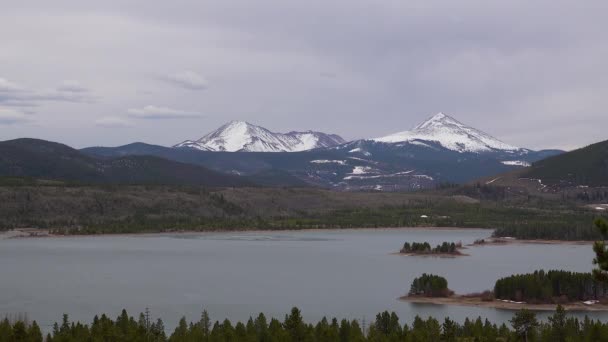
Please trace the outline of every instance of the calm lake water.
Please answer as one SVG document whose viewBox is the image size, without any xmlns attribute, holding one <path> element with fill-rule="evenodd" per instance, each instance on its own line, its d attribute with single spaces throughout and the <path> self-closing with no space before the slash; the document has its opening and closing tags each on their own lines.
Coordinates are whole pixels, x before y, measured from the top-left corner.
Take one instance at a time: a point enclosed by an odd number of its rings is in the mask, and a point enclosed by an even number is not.
<svg viewBox="0 0 608 342">
<path fill-rule="evenodd" d="M 179 234 L 173 235 L 78 237 L 0 240 L 0 316 L 24 312 L 47 328 L 65 312 L 73 319 L 90 322 L 94 314 L 106 312 L 115 318 L 123 307 L 135 315 L 149 307 L 153 317 L 162 317 L 167 327 L 172 328 L 183 314 L 190 320 L 197 320 L 203 307 L 209 311 L 213 319 L 243 320 L 262 311 L 267 315 L 282 319 L 292 306 L 299 306 L 306 320 L 315 321 L 325 316 L 373 320 L 376 313 L 385 310 L 396 311 L 403 321 L 411 322 L 415 315 L 432 316 L 442 320 L 446 315 L 461 322 L 466 317 L 484 316 L 495 322 L 506 322 L 512 315 L 511 311 L 486 308 L 412 304 L 396 300 L 408 291 L 412 279 L 424 272 L 442 275 L 448 279 L 450 288 L 461 294 L 491 289 L 496 279 L 503 276 L 542 269 L 561 269 L 584 272 L 591 271 L 593 254 L 591 246 L 559 245 L 518 245 L 471 247 L 465 251 L 471 256 L 451 258 L 408 257 L 393 255 L 405 241 L 428 241 L 432 244 L 448 241 L 461 241 L 465 244 L 490 235 L 490 230 L 388 229 L 383 230 L 297 231 L 242 233 Z M 607 313 L 589 313 L 593 318 L 608 319 Z"/>
</svg>

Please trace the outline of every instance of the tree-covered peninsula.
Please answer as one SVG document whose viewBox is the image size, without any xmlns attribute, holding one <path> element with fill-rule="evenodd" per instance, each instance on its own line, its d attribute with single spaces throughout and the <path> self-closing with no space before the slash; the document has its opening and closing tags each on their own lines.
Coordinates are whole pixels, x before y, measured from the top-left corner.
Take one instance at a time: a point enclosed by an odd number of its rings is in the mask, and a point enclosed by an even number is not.
<svg viewBox="0 0 608 342">
<path fill-rule="evenodd" d="M 403 246 L 400 251 L 401 254 L 414 255 L 441 255 L 452 256 L 465 255 L 458 250 L 462 248 L 462 243 L 460 242 L 456 243 L 452 242 L 445 242 L 432 248 L 428 242 L 405 242 Z"/>
<path fill-rule="evenodd" d="M 497 299 L 517 301 L 535 304 L 540 303 L 564 303 L 597 300 L 605 300 L 608 294 L 608 287 L 603 283 L 596 280 L 591 273 L 583 273 L 554 270 L 546 271 L 540 270 L 532 273 L 514 275 L 502 278 L 496 281 L 494 288 L 494 297 Z"/>
</svg>

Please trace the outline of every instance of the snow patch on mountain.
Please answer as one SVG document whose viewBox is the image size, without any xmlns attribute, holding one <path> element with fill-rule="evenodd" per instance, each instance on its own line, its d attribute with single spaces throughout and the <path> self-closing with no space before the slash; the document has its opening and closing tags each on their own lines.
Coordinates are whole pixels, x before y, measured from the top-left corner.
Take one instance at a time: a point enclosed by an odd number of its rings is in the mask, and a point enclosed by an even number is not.
<svg viewBox="0 0 608 342">
<path fill-rule="evenodd" d="M 499 150 L 502 151 L 515 151 L 520 150 L 519 148 L 505 143 L 479 130 L 465 125 L 453 118 L 442 113 L 438 113 L 412 129 L 412 130 L 400 132 L 383 137 L 372 139 L 374 141 L 388 143 L 396 143 L 407 142 L 420 145 L 425 142 L 435 142 L 448 149 L 459 152 L 486 152 Z"/>
<path fill-rule="evenodd" d="M 333 163 L 341 165 L 345 165 L 347 163 L 343 160 L 313 160 L 309 162 L 311 163 L 318 164 L 329 164 Z"/>
<path fill-rule="evenodd" d="M 528 162 L 519 160 L 514 160 L 510 161 L 501 161 L 502 164 L 512 166 L 519 166 L 528 167 L 532 165 Z"/>
<path fill-rule="evenodd" d="M 197 140 L 187 140 L 174 146 L 178 148 L 182 147 L 208 151 L 245 152 L 295 152 L 308 150 L 325 147 L 331 147 L 345 142 L 341 137 L 337 135 L 311 131 L 303 132 L 275 133 L 265 128 L 242 121 L 231 121 L 218 129 L 208 134 Z"/>
<path fill-rule="evenodd" d="M 371 153 L 367 152 L 360 148 L 355 148 L 347 152 L 352 153 L 358 153 L 362 154 L 366 156 L 371 156 Z"/>
<path fill-rule="evenodd" d="M 371 160 L 355 157 L 346 157 L 349 159 L 353 160 L 360 161 L 372 164 L 378 164 L 378 162 Z"/>
<path fill-rule="evenodd" d="M 364 166 L 355 166 L 352 171 L 351 174 L 356 175 L 365 174 L 370 172 L 371 170 L 372 172 L 372 168 Z"/>
<path fill-rule="evenodd" d="M 410 170 L 402 172 L 383 174 L 379 173 L 379 171 L 364 167 L 357 166 L 349 175 L 344 177 L 343 180 L 354 180 L 377 179 L 397 178 L 404 177 L 409 177 L 414 170 Z M 411 177 L 418 178 L 425 178 L 432 181 L 433 179 L 432 177 L 425 175 L 411 175 Z"/>
</svg>

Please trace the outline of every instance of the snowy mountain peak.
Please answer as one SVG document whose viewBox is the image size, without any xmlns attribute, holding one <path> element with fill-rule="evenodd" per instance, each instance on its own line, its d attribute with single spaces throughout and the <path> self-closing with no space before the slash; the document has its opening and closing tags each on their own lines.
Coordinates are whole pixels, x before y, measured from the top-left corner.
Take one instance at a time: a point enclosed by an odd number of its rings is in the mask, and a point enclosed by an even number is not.
<svg viewBox="0 0 608 342">
<path fill-rule="evenodd" d="M 414 130 L 427 128 L 428 127 L 446 125 L 458 125 L 465 126 L 455 119 L 441 112 L 439 112 L 418 125 L 414 127 Z"/>
<path fill-rule="evenodd" d="M 244 121 L 230 121 L 214 131 L 197 140 L 187 140 L 174 146 L 177 148 L 181 147 L 198 149 L 206 151 L 247 152 L 290 152 L 303 151 L 323 147 L 329 147 L 344 143 L 343 139 L 336 135 L 332 135 L 319 132 L 307 131 L 305 132 L 275 133 L 263 127 L 251 124 Z"/>
<path fill-rule="evenodd" d="M 450 116 L 440 112 L 429 118 L 413 128 L 412 130 L 405 131 L 374 139 L 374 141 L 389 143 L 399 143 L 408 142 L 413 143 L 425 141 L 438 143 L 448 149 L 460 152 L 485 152 L 498 150 L 505 151 L 512 151 L 519 150 L 519 148 L 505 143 L 493 137 L 486 133 L 466 125 L 462 123 Z"/>
</svg>

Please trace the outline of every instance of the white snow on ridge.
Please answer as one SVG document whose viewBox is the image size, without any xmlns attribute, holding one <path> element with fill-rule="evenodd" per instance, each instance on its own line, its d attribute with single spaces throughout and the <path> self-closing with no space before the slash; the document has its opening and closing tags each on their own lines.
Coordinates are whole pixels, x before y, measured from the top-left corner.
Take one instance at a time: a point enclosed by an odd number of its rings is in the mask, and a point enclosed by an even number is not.
<svg viewBox="0 0 608 342">
<path fill-rule="evenodd" d="M 418 178 L 426 178 L 432 180 L 434 180 L 430 177 L 425 175 L 409 175 L 415 170 L 411 170 L 394 173 L 388 174 L 382 174 L 377 170 L 370 167 L 364 166 L 355 166 L 350 174 L 344 177 L 343 180 L 347 180 L 360 179 L 358 180 L 367 179 L 392 178 L 397 177 L 410 176 Z"/>
<path fill-rule="evenodd" d="M 425 144 L 419 141 L 431 141 L 436 142 L 448 149 L 460 152 L 483 152 L 496 150 L 509 151 L 516 151 L 520 148 L 505 143 L 479 130 L 465 125 L 451 117 L 442 113 L 438 113 L 409 131 L 400 132 L 383 137 L 372 139 L 373 141 L 389 143 L 407 142 L 415 144 Z"/>
<path fill-rule="evenodd" d="M 527 167 L 531 166 L 531 164 L 525 161 L 515 160 L 511 161 L 501 161 L 502 164 L 512 166 L 520 166 Z"/>
<path fill-rule="evenodd" d="M 363 174 L 370 173 L 371 170 L 372 172 L 372 168 L 364 166 L 355 166 L 350 174 L 357 175 Z"/>
<path fill-rule="evenodd" d="M 309 163 L 322 164 L 335 163 L 341 165 L 345 165 L 346 163 L 345 161 L 341 160 L 313 160 Z"/>
<path fill-rule="evenodd" d="M 495 178 L 491 180 L 486 182 L 485 184 L 488 185 L 493 183 L 498 180 L 502 178 L 503 177 L 499 177 Z"/>
<path fill-rule="evenodd" d="M 346 157 L 349 159 L 356 160 L 369 163 L 374 164 L 378 164 L 378 162 L 374 161 L 361 158 L 355 157 Z"/>
<path fill-rule="evenodd" d="M 293 135 L 300 141 L 292 147 L 292 151 L 303 151 L 313 149 L 318 147 L 319 139 L 316 135 L 310 132 L 306 132 L 302 133 L 298 132 Z"/>
<path fill-rule="evenodd" d="M 304 151 L 316 148 L 325 147 L 329 147 L 344 143 L 344 140 L 340 136 L 310 131 L 304 132 L 276 133 L 272 132 L 265 128 L 242 121 L 232 121 L 212 132 L 195 141 L 191 140 L 187 140 L 173 147 L 187 147 L 206 151 L 247 152 L 293 152 Z"/>
<path fill-rule="evenodd" d="M 363 150 L 360 148 L 357 148 L 350 150 L 349 153 L 360 153 L 366 156 L 371 156 L 371 153 L 368 152 Z"/>
<path fill-rule="evenodd" d="M 412 140 L 407 142 L 413 145 L 415 145 L 431 148 L 433 147 L 423 142 L 416 140 Z"/>
</svg>

